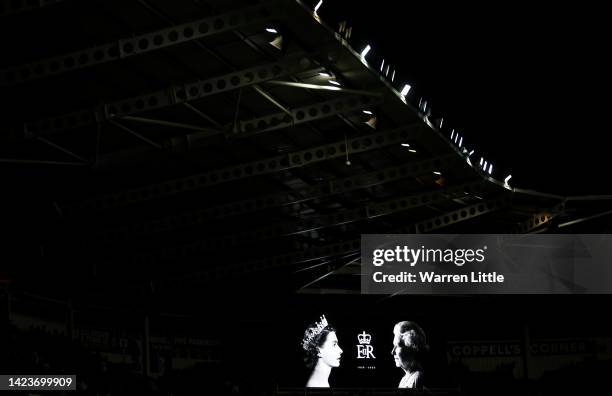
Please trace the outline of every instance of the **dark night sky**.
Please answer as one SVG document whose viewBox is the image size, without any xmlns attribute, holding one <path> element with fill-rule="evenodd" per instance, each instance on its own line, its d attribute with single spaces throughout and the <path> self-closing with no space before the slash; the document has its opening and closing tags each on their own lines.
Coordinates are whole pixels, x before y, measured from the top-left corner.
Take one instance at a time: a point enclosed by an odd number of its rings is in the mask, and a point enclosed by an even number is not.
<svg viewBox="0 0 612 396">
<path fill-rule="evenodd" d="M 380 0 L 376 1 L 326 0 L 319 12 L 324 21 L 336 29 L 336 21 L 347 20 L 353 28 L 352 44 L 358 51 L 367 43 L 372 44 L 372 60 L 382 57 L 398 67 L 397 83 L 407 82 L 429 99 L 433 110 L 441 112 L 447 122 L 462 132 L 468 145 L 475 146 L 477 156 L 484 154 L 494 163 L 498 180 L 512 172 L 514 186 L 564 194 L 612 193 L 612 184 L 608 172 L 611 165 L 607 140 L 610 129 L 607 117 L 611 102 L 609 95 L 611 85 L 609 51 L 610 24 L 605 21 L 603 6 L 589 6 L 582 1 L 579 8 L 570 5 L 538 6 L 525 2 L 489 5 L 454 5 L 426 2 Z"/>
</svg>

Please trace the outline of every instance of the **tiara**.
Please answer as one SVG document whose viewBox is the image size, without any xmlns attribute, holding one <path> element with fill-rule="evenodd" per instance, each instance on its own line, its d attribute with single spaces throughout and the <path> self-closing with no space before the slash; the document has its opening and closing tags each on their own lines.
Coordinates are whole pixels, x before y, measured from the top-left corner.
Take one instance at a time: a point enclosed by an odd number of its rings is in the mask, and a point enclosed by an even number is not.
<svg viewBox="0 0 612 396">
<path fill-rule="evenodd" d="M 303 350 L 308 350 L 310 344 L 313 339 L 317 336 L 328 326 L 328 322 L 324 315 L 322 315 L 319 322 L 315 322 L 314 326 L 310 327 L 306 329 L 302 343 Z"/>
</svg>

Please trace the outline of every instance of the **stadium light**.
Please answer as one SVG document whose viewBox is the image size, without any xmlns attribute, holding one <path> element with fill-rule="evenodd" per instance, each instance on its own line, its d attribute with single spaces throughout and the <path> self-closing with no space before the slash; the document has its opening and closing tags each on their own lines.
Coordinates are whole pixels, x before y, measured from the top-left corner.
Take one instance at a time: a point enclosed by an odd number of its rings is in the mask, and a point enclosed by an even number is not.
<svg viewBox="0 0 612 396">
<path fill-rule="evenodd" d="M 374 129 L 376 129 L 377 123 L 377 117 L 375 116 L 371 116 L 369 120 L 365 122 L 365 124 Z"/>
<path fill-rule="evenodd" d="M 283 36 L 277 36 L 275 39 L 268 43 L 272 46 L 280 51 L 283 47 Z"/>
<path fill-rule="evenodd" d="M 317 14 L 317 12 L 322 5 L 323 4 L 323 0 L 320 0 L 314 8 L 314 13 Z"/>
<path fill-rule="evenodd" d="M 371 46 L 368 44 L 362 51 L 360 55 L 363 60 L 365 60 L 366 55 L 368 54 L 371 49 Z"/>
</svg>

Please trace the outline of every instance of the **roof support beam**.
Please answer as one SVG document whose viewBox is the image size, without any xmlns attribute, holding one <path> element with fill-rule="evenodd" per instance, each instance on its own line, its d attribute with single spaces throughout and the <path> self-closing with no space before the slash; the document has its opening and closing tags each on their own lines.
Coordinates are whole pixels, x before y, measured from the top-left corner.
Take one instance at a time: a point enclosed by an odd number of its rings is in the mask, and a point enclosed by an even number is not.
<svg viewBox="0 0 612 396">
<path fill-rule="evenodd" d="M 270 80 L 265 82 L 268 85 L 272 85 L 289 87 L 306 89 L 315 90 L 322 90 L 341 93 L 345 93 L 361 95 L 380 96 L 380 92 L 371 91 L 350 89 L 337 86 L 329 85 L 322 85 L 293 82 L 273 80 Z"/>
<path fill-rule="evenodd" d="M 286 268 L 290 266 L 302 263 L 321 260 L 328 260 L 333 257 L 343 256 L 360 251 L 361 245 L 361 239 L 354 239 L 327 245 L 270 257 L 261 258 L 248 262 L 236 264 L 229 264 L 196 272 L 166 281 L 168 285 L 174 282 L 195 282 L 208 283 L 225 278 L 235 279 L 252 273 L 280 268 Z M 498 198 L 474 205 L 469 206 L 408 227 L 398 231 L 403 232 L 412 232 L 416 229 L 423 228 L 421 224 L 427 225 L 432 222 L 430 230 L 470 219 L 503 208 L 511 203 L 511 195 L 506 195 Z M 186 257 L 195 252 L 189 246 L 176 248 L 168 252 L 166 257 L 161 257 L 163 259 L 170 257 Z M 160 257 L 155 253 L 138 256 L 137 260 L 145 264 L 154 264 Z M 448 222 L 440 227 L 436 226 L 436 220 L 440 218 L 442 224 L 444 216 L 449 216 Z M 456 220 L 453 215 L 457 214 Z"/>
<path fill-rule="evenodd" d="M 300 234 L 316 230 L 358 222 L 402 212 L 415 208 L 428 205 L 438 204 L 457 197 L 461 197 L 471 193 L 480 193 L 483 188 L 483 181 L 477 181 L 426 193 L 414 194 L 352 209 L 344 210 L 334 214 L 313 216 L 290 222 L 271 224 L 263 228 L 244 231 L 230 235 L 206 238 L 202 240 L 188 245 L 188 250 L 201 252 L 236 246 L 242 246 L 246 243 Z M 159 254 L 164 257 L 164 252 Z"/>
<path fill-rule="evenodd" d="M 94 109 L 87 109 L 44 119 L 34 122 L 25 122 L 24 127 L 26 137 L 31 137 L 52 134 L 71 129 L 83 127 L 109 119 L 118 119 L 152 110 L 164 108 L 179 104 L 190 106 L 189 102 L 209 96 L 255 85 L 268 79 L 309 70 L 314 66 L 308 56 L 292 56 L 279 61 L 245 69 L 203 80 L 197 80 L 178 85 L 172 85 L 160 90 L 132 97 L 109 102 Z"/>
<path fill-rule="evenodd" d="M 260 86 L 254 84 L 253 89 L 267 100 L 278 108 L 286 114 L 290 116 L 292 116 L 291 110 L 290 110 L 283 105 L 275 98 L 269 93 L 261 88 Z"/>
<path fill-rule="evenodd" d="M 66 205 L 76 210 L 83 209 L 93 210 L 124 206 L 137 202 L 148 201 L 185 192 L 192 191 L 241 179 L 278 172 L 311 164 L 344 157 L 347 146 L 352 154 L 374 150 L 388 146 L 403 143 L 408 139 L 413 138 L 426 131 L 422 122 L 412 124 L 377 133 L 339 141 L 289 153 L 220 169 L 154 184 L 143 187 L 109 194 L 80 202 L 75 205 Z"/>
<path fill-rule="evenodd" d="M 524 233 L 528 233 L 538 228 L 543 225 L 548 223 L 555 217 L 560 213 L 564 212 L 565 206 L 565 202 L 560 203 L 551 208 L 536 214 L 532 216 L 527 220 L 516 225 L 513 231 L 520 234 Z"/>
<path fill-rule="evenodd" d="M 116 235 L 147 234 L 157 232 L 166 232 L 177 228 L 193 226 L 215 219 L 220 219 L 247 214 L 276 207 L 285 206 L 329 196 L 372 187 L 399 180 L 424 174 L 439 169 L 451 169 L 464 160 L 452 154 L 429 160 L 397 166 L 321 183 L 298 190 L 267 195 L 205 208 L 200 210 L 169 216 L 144 223 L 121 226 L 113 229 L 109 234 Z M 294 210 L 288 209 L 285 214 L 292 214 Z"/>
<path fill-rule="evenodd" d="M 416 223 L 414 229 L 418 233 L 426 233 L 434 230 L 439 229 L 489 213 L 496 211 L 510 205 L 511 203 L 511 195 L 504 195 L 494 199 L 484 201 L 480 203 L 464 207 L 460 209 L 445 213 L 441 215 Z"/>
<path fill-rule="evenodd" d="M 42 165 L 50 165 L 73 166 L 78 166 L 87 167 L 91 165 L 89 163 L 77 162 L 72 162 L 52 161 L 48 160 L 28 159 L 24 159 L 0 158 L 0 163 L 17 164 Z"/>
<path fill-rule="evenodd" d="M 558 228 L 561 228 L 574 225 L 577 224 L 594 219 L 610 215 L 612 215 L 612 210 L 607 210 L 609 211 L 606 211 L 589 216 L 580 218 L 560 224 L 559 223 Z"/>
<path fill-rule="evenodd" d="M 239 127 L 232 135 L 232 137 L 244 137 L 253 135 L 264 132 L 281 129 L 308 122 L 330 117 L 347 112 L 358 110 L 382 103 L 383 99 L 381 96 L 374 97 L 368 96 L 350 96 L 331 100 L 297 108 L 291 110 L 291 115 L 284 113 L 278 113 L 271 115 L 240 122 Z"/>
<path fill-rule="evenodd" d="M 85 164 L 90 164 L 90 161 L 80 156 L 65 148 L 50 141 L 42 137 L 38 139 L 38 140 L 62 152 L 76 159 Z"/>
<path fill-rule="evenodd" d="M 360 251 L 361 243 L 361 239 L 355 239 L 317 247 L 313 247 L 307 250 L 302 250 L 280 255 L 252 260 L 252 261 L 232 265 L 232 264 L 223 265 L 219 267 L 207 269 L 176 278 L 166 280 L 166 284 L 174 282 L 193 282 L 204 283 L 213 282 L 218 279 L 229 278 L 235 279 L 253 273 L 270 270 L 278 268 L 285 268 L 297 264 L 321 260 L 328 260 L 334 257 L 344 256 Z M 154 254 L 139 256 L 138 260 L 144 264 L 153 264 L 158 257 Z M 187 249 L 178 249 L 174 252 L 186 256 L 191 252 Z"/>
<path fill-rule="evenodd" d="M 212 135 L 222 133 L 222 131 L 209 128 L 203 126 L 181 123 L 174 122 L 162 120 L 140 117 L 128 116 L 124 116 L 122 120 L 145 124 L 162 126 L 180 129 L 185 129 L 195 131 L 204 132 L 208 132 Z"/>
<path fill-rule="evenodd" d="M 357 257 L 352 259 L 345 263 L 340 264 L 336 263 L 330 264 L 331 270 L 297 289 L 297 292 L 308 289 L 310 287 L 324 279 L 332 275 L 336 274 L 340 271 L 350 266 L 362 258 L 358 255 Z M 361 263 L 358 263 L 359 269 Z"/>
<path fill-rule="evenodd" d="M 14 14 L 25 13 L 25 12 L 53 5 L 59 3 L 66 1 L 64 0 L 47 0 L 25 1 L 18 1 L 0 0 L 0 17 L 9 15 Z"/>
<path fill-rule="evenodd" d="M 271 19 L 282 16 L 282 2 L 273 1 L 267 3 L 238 10 L 217 16 L 209 17 L 167 28 L 135 36 L 74 52 L 0 70 L 0 86 L 14 85 L 49 76 L 89 67 L 177 45 L 206 37 L 256 24 L 261 24 Z"/>
<path fill-rule="evenodd" d="M 111 123 L 118 128 L 128 133 L 142 141 L 154 147 L 160 151 L 163 147 L 157 143 L 151 140 L 139 133 L 123 125 L 116 121 L 112 120 L 110 120 Z"/>
</svg>

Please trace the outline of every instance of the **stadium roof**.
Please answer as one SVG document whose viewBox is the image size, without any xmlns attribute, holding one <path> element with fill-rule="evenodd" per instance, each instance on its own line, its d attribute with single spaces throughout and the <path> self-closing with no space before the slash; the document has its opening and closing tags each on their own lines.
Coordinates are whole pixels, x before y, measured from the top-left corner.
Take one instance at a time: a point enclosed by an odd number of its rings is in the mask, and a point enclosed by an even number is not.
<svg viewBox="0 0 612 396">
<path fill-rule="evenodd" d="M 54 1 L 13 3 L 0 11 L 2 37 L 20 31 L 21 42 L 9 44 L 0 72 L 4 117 L 2 165 L 10 191 L 7 217 L 14 233 L 8 251 L 16 256 L 7 276 L 18 284 L 43 284 L 52 279 L 56 293 L 75 291 L 69 279 L 88 279 L 80 293 L 96 293 L 85 285 L 94 282 L 102 289 L 131 293 L 135 284 L 175 294 L 192 288 L 214 290 L 231 284 L 243 288 L 257 278 L 258 288 L 282 283 L 300 292 L 358 292 L 360 235 L 376 233 L 489 233 L 564 232 L 588 221 L 594 231 L 608 225 L 595 223 L 610 213 L 609 196 L 569 197 L 518 189 L 467 141 L 430 108 L 424 96 L 396 78 L 389 65 L 369 59 L 367 47 L 352 48 L 350 28 L 329 28 L 309 6 L 297 1 L 167 1 L 99 2 Z"/>
</svg>

